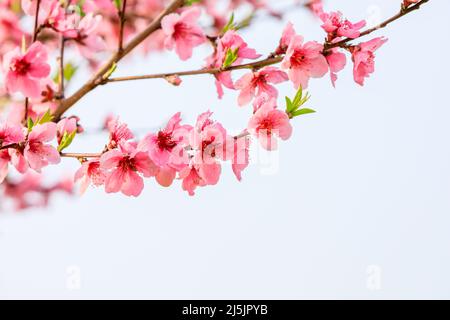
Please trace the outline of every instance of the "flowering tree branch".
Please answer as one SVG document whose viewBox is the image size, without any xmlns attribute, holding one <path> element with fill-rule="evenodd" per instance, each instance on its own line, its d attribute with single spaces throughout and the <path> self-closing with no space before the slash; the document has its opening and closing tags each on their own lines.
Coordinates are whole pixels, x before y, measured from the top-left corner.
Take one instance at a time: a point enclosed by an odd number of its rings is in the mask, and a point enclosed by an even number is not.
<svg viewBox="0 0 450 320">
<path fill-rule="evenodd" d="M 218 184 L 223 163 L 229 163 L 238 181 L 249 164 L 249 153 L 253 138 L 267 151 L 277 150 L 278 140 L 287 140 L 292 136 L 294 118 L 315 112 L 306 106 L 310 96 L 305 90 L 311 79 L 323 77 L 328 74 L 334 86 L 340 72 L 351 60 L 354 81 L 361 86 L 375 70 L 375 52 L 388 41 L 383 36 L 360 42 L 362 37 L 367 36 L 418 9 L 430 0 L 402 0 L 400 12 L 372 28 L 364 29 L 367 21 L 351 22 L 338 11 L 325 12 L 321 0 L 310 0 L 305 6 L 322 22 L 321 27 L 326 34 L 325 42 L 305 41 L 290 22 L 286 25 L 275 50 L 263 60 L 239 33 L 241 29 L 252 24 L 254 15 L 263 10 L 275 17 L 281 17 L 283 13 L 274 11 L 266 4 L 248 0 L 227 0 L 229 8 L 216 7 L 216 2 L 179 0 L 167 0 L 155 2 L 151 0 L 84 1 L 21 0 L 21 12 L 17 11 L 15 0 L 0 1 L 0 9 L 7 15 L 0 15 L 0 57 L 2 61 L 0 98 L 6 102 L 8 115 L 0 120 L 0 192 L 14 200 L 18 209 L 40 204 L 29 202 L 38 192 L 42 197 L 42 204 L 46 204 L 50 194 L 59 190 L 71 194 L 74 181 L 80 184 L 81 192 L 91 185 L 104 187 L 107 193 L 122 193 L 128 196 L 139 196 L 144 188 L 143 179 L 153 177 L 160 186 L 169 187 L 176 179 L 181 181 L 182 189 L 193 195 L 197 188 Z M 76 138 L 85 131 L 78 116 L 66 117 L 65 113 L 86 95 L 102 84 L 148 79 L 164 79 L 178 87 L 185 76 L 212 74 L 219 99 L 229 90 L 238 91 L 237 105 L 242 106 L 252 105 L 253 112 L 243 130 L 236 134 L 230 134 L 221 123 L 213 119 L 211 110 L 201 113 L 194 124 L 183 124 L 180 112 L 172 116 L 165 127 L 138 139 L 125 123 L 113 116 L 107 118 L 103 125 L 109 136 L 100 152 L 86 153 L 66 152 Z M 207 65 L 197 70 L 119 77 L 111 77 L 119 62 L 139 46 L 147 53 L 151 51 L 174 50 L 179 59 L 184 61 L 191 58 L 195 48 L 206 43 L 210 45 L 212 52 L 205 60 Z M 59 164 L 62 158 L 76 158 L 81 164 L 73 179 L 65 180 L 52 186 L 43 186 L 35 175 L 48 166 Z M 65 63 L 65 52 L 76 50 L 94 72 L 90 79 L 71 95 L 65 98 L 65 87 L 79 66 Z M 31 44 L 28 48 L 22 40 L 28 34 L 19 22 L 22 16 L 34 17 L 34 27 Z M 287 97 L 279 104 L 277 84 L 290 81 L 297 92 L 292 97 Z M 233 12 L 246 2 L 251 4 L 251 14 L 241 21 L 236 21 Z M 108 50 L 113 53 L 102 66 L 96 54 Z M 200 26 L 199 19 L 205 13 L 213 23 L 207 28 Z M 235 70 L 247 70 L 237 81 L 232 76 Z M 50 76 L 52 59 L 56 65 L 57 75 Z M 13 179 L 15 172 L 22 180 Z"/>
<path fill-rule="evenodd" d="M 194 70 L 175 72 L 161 73 L 144 75 L 117 77 L 107 78 L 102 81 L 101 84 L 116 82 L 153 79 L 165 79 L 173 77 L 179 77 L 200 75 L 209 74 L 216 74 L 229 71 L 246 69 L 257 70 L 267 66 L 278 64 L 283 60 L 284 55 L 279 55 L 271 54 L 267 58 L 250 63 L 229 66 L 224 68 L 205 68 Z M 407 8 L 402 6 L 400 12 L 379 24 L 362 32 L 357 38 L 346 38 L 340 41 L 333 43 L 326 43 L 324 46 L 324 53 L 334 48 L 339 47 L 345 48 L 348 44 L 348 43 L 357 39 L 368 35 L 387 26 L 393 22 L 414 11 L 420 8 L 419 7 L 430 0 L 423 0 Z"/>
</svg>

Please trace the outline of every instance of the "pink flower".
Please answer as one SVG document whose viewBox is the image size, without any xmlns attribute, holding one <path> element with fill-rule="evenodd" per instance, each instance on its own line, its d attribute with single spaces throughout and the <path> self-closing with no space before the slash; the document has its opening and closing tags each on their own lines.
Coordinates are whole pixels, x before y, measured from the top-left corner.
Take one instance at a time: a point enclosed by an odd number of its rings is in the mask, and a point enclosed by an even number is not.
<svg viewBox="0 0 450 320">
<path fill-rule="evenodd" d="M 36 125 L 28 136 L 28 140 L 24 150 L 23 155 L 29 166 L 29 167 L 38 172 L 40 172 L 42 168 L 50 164 L 58 164 L 60 161 L 60 156 L 57 150 L 52 146 L 44 144 L 54 139 L 56 135 L 56 124 L 51 122 L 50 123 L 40 124 Z"/>
<path fill-rule="evenodd" d="M 18 125 L 10 125 L 7 123 L 0 123 L 0 147 L 5 146 L 21 143 L 25 140 L 25 135 L 24 131 L 22 127 Z M 0 151 L 0 184 L 3 182 L 8 173 L 8 165 L 11 160 L 10 152 L 8 148 Z"/>
<path fill-rule="evenodd" d="M 66 28 L 67 29 L 64 33 L 64 36 L 75 41 L 78 49 L 80 53 L 84 56 L 88 58 L 93 58 L 93 53 L 105 50 L 106 49 L 106 45 L 102 37 L 98 33 L 98 28 L 102 19 L 102 15 L 94 15 L 91 11 L 80 20 L 78 16 L 74 15 L 71 16 L 72 21 L 70 22 L 71 26 Z"/>
<path fill-rule="evenodd" d="M 22 53 L 18 47 L 5 55 L 3 64 L 6 75 L 5 82 L 7 90 L 11 93 L 20 92 L 24 94 L 25 96 L 33 98 L 40 96 L 40 89 L 41 81 L 50 74 L 50 66 L 47 62 L 48 57 L 46 48 L 39 42 L 34 42 L 25 53 Z"/>
<path fill-rule="evenodd" d="M 141 150 L 135 143 L 127 142 L 123 142 L 119 144 L 119 149 L 115 149 L 107 152 L 100 157 L 100 164 L 102 170 L 108 171 L 105 182 L 105 191 L 108 193 L 116 193 L 120 191 L 125 195 L 136 197 L 140 195 L 143 189 L 144 185 L 141 175 L 148 177 L 155 176 L 158 169 L 149 157 L 147 152 Z"/>
<path fill-rule="evenodd" d="M 309 0 L 306 4 L 306 5 L 315 15 L 320 17 L 320 16 L 323 12 L 323 5 L 322 0 Z"/>
<path fill-rule="evenodd" d="M 207 40 L 201 28 L 196 24 L 201 14 L 199 7 L 193 7 L 184 11 L 180 14 L 174 13 L 168 15 L 163 18 L 161 22 L 161 26 L 166 36 L 165 41 L 165 45 L 167 49 L 173 49 L 175 46 L 175 50 L 181 60 L 188 60 L 192 55 L 193 48 L 202 44 Z"/>
<path fill-rule="evenodd" d="M 355 82 L 361 85 L 364 85 L 364 79 L 374 72 L 375 68 L 375 64 L 374 59 L 375 57 L 374 52 L 379 48 L 385 43 L 387 42 L 387 38 L 379 37 L 364 43 L 360 43 L 359 45 L 352 48 L 352 59 L 354 63 L 353 73 Z"/>
<path fill-rule="evenodd" d="M 64 118 L 59 121 L 57 125 L 57 138 L 58 144 L 62 142 L 61 141 L 64 136 L 64 134 L 71 134 L 78 131 L 78 127 L 77 123 L 78 119 L 75 117 L 71 117 L 67 118 Z"/>
<path fill-rule="evenodd" d="M 81 168 L 76 171 L 75 176 L 75 182 L 81 181 L 80 189 L 80 193 L 83 194 L 91 183 L 95 186 L 99 186 L 104 184 L 106 176 L 105 172 L 102 169 L 100 165 L 100 161 L 96 159 L 92 160 L 83 162 Z"/>
<path fill-rule="evenodd" d="M 19 125 L 11 125 L 7 123 L 1 123 L 0 121 L 0 147 L 18 143 L 22 142 L 25 140 L 25 136 L 23 127 Z"/>
<path fill-rule="evenodd" d="M 285 54 L 287 50 L 292 39 L 296 34 L 295 30 L 292 23 L 288 22 L 283 32 L 278 48 L 277 48 L 275 53 L 278 55 L 283 54 Z"/>
<path fill-rule="evenodd" d="M 0 184 L 2 184 L 8 174 L 9 170 L 9 168 L 8 170 L 10 160 L 11 160 L 8 150 L 0 150 Z"/>
<path fill-rule="evenodd" d="M 336 38 L 343 37 L 354 39 L 360 36 L 360 29 L 366 25 L 365 19 L 359 22 L 354 24 L 348 20 L 343 18 L 342 12 L 332 12 L 330 13 L 324 13 L 319 16 L 323 22 L 322 27 L 328 34 L 328 41 L 332 41 Z"/>
<path fill-rule="evenodd" d="M 232 146 L 233 146 L 233 156 L 231 160 L 232 164 L 232 168 L 233 172 L 238 180 L 241 181 L 242 177 L 241 172 L 248 167 L 249 163 L 249 156 L 250 140 L 248 136 L 242 136 L 234 139 Z"/>
<path fill-rule="evenodd" d="M 332 83 L 335 88 L 335 83 L 337 79 L 337 72 L 341 71 L 345 66 L 346 64 L 346 57 L 344 53 L 340 52 L 338 48 L 334 48 L 324 56 L 326 57 L 330 70 L 330 74 Z"/>
<path fill-rule="evenodd" d="M 164 187 L 168 187 L 172 185 L 173 182 L 176 177 L 176 170 L 169 166 L 159 167 L 158 171 L 155 176 L 155 180 L 159 183 L 158 184 Z"/>
<path fill-rule="evenodd" d="M 324 76 L 328 70 L 328 64 L 322 53 L 323 49 L 323 45 L 313 41 L 303 44 L 303 37 L 297 35 L 292 40 L 289 46 L 285 57 L 282 62 L 282 68 L 289 71 L 289 79 L 293 82 L 296 89 L 302 86 L 302 88 L 307 88 L 310 77 L 317 78 Z"/>
<path fill-rule="evenodd" d="M 126 141 L 130 140 L 134 138 L 133 134 L 126 124 L 120 122 L 118 118 L 116 118 L 118 117 L 107 120 L 106 126 L 109 131 L 110 135 L 108 146 L 109 149 L 113 149 L 117 147 L 121 141 Z"/>
<path fill-rule="evenodd" d="M 276 98 L 278 97 L 278 92 L 276 88 L 268 83 L 277 84 L 288 80 L 288 76 L 285 72 L 281 71 L 274 67 L 267 67 L 259 71 L 249 73 L 245 75 L 235 83 L 235 88 L 241 91 L 238 100 L 239 105 L 242 106 L 248 104 L 256 96 L 257 97 L 266 92 L 269 96 Z"/>
<path fill-rule="evenodd" d="M 182 185 L 182 189 L 188 192 L 191 197 L 195 194 L 194 190 L 198 187 L 206 186 L 207 184 L 205 180 L 200 176 L 197 170 L 194 166 L 189 166 L 182 170 L 179 175 L 181 180 L 183 180 Z"/>
<path fill-rule="evenodd" d="M 283 140 L 287 140 L 292 135 L 292 127 L 289 121 L 289 117 L 286 113 L 275 108 L 275 106 L 271 103 L 266 103 L 257 110 L 248 123 L 248 129 L 249 133 L 257 137 L 262 147 L 267 150 L 277 150 L 277 142 L 274 136 L 278 136 Z"/>
<path fill-rule="evenodd" d="M 224 158 L 224 145 L 226 142 L 227 136 L 226 131 L 221 124 L 210 119 L 212 112 L 209 111 L 202 114 L 198 117 L 196 125 L 191 132 L 190 139 L 190 145 L 196 152 L 194 155 L 193 160 L 199 174 L 206 183 L 210 185 L 216 185 L 219 179 L 221 171 L 221 167 L 219 160 Z"/>
<path fill-rule="evenodd" d="M 222 68 L 228 53 L 231 52 L 236 52 L 236 59 L 231 65 L 231 66 L 239 64 L 245 59 L 256 59 L 262 56 L 253 49 L 248 47 L 247 43 L 233 30 L 228 30 L 222 37 L 218 39 L 217 46 L 215 53 L 207 59 L 207 66 L 213 68 Z M 230 72 L 222 72 L 215 75 L 216 79 L 216 86 L 219 98 L 222 98 L 223 94 L 223 90 L 222 85 L 230 89 L 235 89 Z"/>
<path fill-rule="evenodd" d="M 149 150 L 149 156 L 156 165 L 163 167 L 169 164 L 175 166 L 180 163 L 174 158 L 179 156 L 187 142 L 189 131 L 193 128 L 190 126 L 180 125 L 181 120 L 180 113 L 176 113 L 169 121 L 165 128 L 157 133 L 147 135 L 143 140 L 145 144 L 145 148 Z"/>
<path fill-rule="evenodd" d="M 43 26 L 50 27 L 57 31 L 63 31 L 66 24 L 65 18 L 66 20 L 65 10 L 61 6 L 60 1 L 45 0 L 41 0 L 39 8 L 39 24 Z M 35 17 L 37 5 L 37 0 L 22 0 L 21 3 L 24 11 L 27 15 Z"/>
</svg>

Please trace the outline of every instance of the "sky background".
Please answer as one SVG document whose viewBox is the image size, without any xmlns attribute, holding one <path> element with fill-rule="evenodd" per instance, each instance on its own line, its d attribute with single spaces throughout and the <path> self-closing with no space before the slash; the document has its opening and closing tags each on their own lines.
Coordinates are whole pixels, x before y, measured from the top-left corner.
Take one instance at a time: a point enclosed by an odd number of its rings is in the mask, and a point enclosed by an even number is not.
<svg viewBox="0 0 450 320">
<path fill-rule="evenodd" d="M 243 182 L 236 182 L 229 166 L 225 163 L 221 180 L 217 186 L 199 189 L 195 197 L 189 197 L 178 184 L 165 190 L 148 179 L 144 193 L 137 199 L 105 194 L 102 189 L 91 189 L 81 198 L 56 197 L 48 209 L 21 213 L 3 212 L 0 216 L 0 298 L 25 298 L 220 299 L 313 299 L 450 298 L 450 149 L 448 144 L 450 111 L 448 100 L 450 1 L 432 0 L 421 9 L 376 34 L 388 36 L 389 42 L 377 52 L 376 71 L 363 88 L 353 83 L 351 65 L 338 75 L 337 89 L 333 89 L 328 78 L 310 81 L 310 105 L 318 113 L 293 120 L 294 134 L 289 141 L 280 143 L 280 151 L 267 164 L 265 152 L 243 175 Z M 161 80 L 106 85 L 87 96 L 73 110 L 88 128 L 98 127 L 106 113 L 115 112 L 134 129 L 157 130 L 174 112 L 181 111 L 186 122 L 192 123 L 198 114 L 209 109 L 231 132 L 238 132 L 246 126 L 252 108 L 237 107 L 235 92 L 227 91 L 223 100 L 217 100 L 211 76 L 184 78 L 183 86 L 176 88 Z M 115 76 L 184 70 L 200 67 L 210 50 L 207 46 L 196 49 L 193 59 L 181 63 L 172 52 L 145 58 L 134 58 L 120 64 Z M 326 10 L 340 10 L 352 20 L 369 17 L 372 22 L 388 17 L 397 12 L 400 0 L 342 1 L 328 0 Z M 250 45 L 266 56 L 276 46 L 285 23 L 269 18 L 262 18 L 242 34 Z M 300 8 L 285 16 L 306 39 L 319 40 L 324 37 L 317 20 Z M 71 151 L 99 151 L 107 138 L 100 135 L 90 135 L 75 141 Z M 62 167 L 48 169 L 55 178 L 78 168 L 75 160 L 66 158 Z M 294 95 L 293 87 L 288 82 L 280 87 L 280 98 Z M 88 74 L 79 74 L 71 89 L 76 89 Z"/>
</svg>

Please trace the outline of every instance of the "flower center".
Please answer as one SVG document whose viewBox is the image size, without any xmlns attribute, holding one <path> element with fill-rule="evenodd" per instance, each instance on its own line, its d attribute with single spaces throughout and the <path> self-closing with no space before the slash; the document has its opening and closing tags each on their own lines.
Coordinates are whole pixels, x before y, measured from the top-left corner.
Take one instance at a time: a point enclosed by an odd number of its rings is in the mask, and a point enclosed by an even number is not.
<svg viewBox="0 0 450 320">
<path fill-rule="evenodd" d="M 10 69 L 12 71 L 19 74 L 20 75 L 25 75 L 28 71 L 30 67 L 30 63 L 23 59 L 17 59 L 11 64 Z"/>
<path fill-rule="evenodd" d="M 157 140 L 158 147 L 162 150 L 166 150 L 171 151 L 177 144 L 176 142 L 172 140 L 172 136 L 171 133 L 167 133 L 163 131 L 159 131 L 158 133 Z"/>
<path fill-rule="evenodd" d="M 293 66 L 300 66 L 304 64 L 306 59 L 305 53 L 301 50 L 299 51 L 295 51 L 292 55 L 290 61 Z"/>
<path fill-rule="evenodd" d="M 123 171 L 127 171 L 130 170 L 135 171 L 137 170 L 134 163 L 134 159 L 131 159 L 128 155 L 121 160 L 120 161 L 118 167 L 122 169 Z"/>
<path fill-rule="evenodd" d="M 269 119 L 265 119 L 261 121 L 258 127 L 258 131 L 265 131 L 269 136 L 271 133 L 274 125 L 273 122 Z"/>
</svg>

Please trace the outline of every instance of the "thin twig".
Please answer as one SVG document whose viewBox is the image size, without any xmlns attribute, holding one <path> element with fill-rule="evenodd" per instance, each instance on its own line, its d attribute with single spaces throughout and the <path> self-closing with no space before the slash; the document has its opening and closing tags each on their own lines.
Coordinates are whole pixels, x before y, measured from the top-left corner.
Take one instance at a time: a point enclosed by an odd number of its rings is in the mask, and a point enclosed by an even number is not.
<svg viewBox="0 0 450 320">
<path fill-rule="evenodd" d="M 41 0 L 37 0 L 36 5 L 36 10 L 34 24 L 34 28 L 32 40 L 32 43 L 34 43 L 37 39 L 39 27 L 39 16 L 40 6 Z M 27 96 L 25 99 L 25 104 L 24 121 L 26 122 L 28 118 L 29 100 L 29 99 Z"/>
<path fill-rule="evenodd" d="M 129 76 L 110 78 L 105 80 L 102 84 L 113 82 L 120 82 L 137 80 L 166 78 L 174 76 L 178 76 L 179 77 L 206 74 L 216 74 L 222 72 L 243 69 L 251 69 L 256 70 L 266 66 L 277 64 L 283 60 L 283 55 L 273 57 L 271 54 L 268 58 L 250 63 L 232 66 L 225 68 L 205 68 L 201 69 L 177 72 L 152 74 L 147 75 Z M 429 1 L 430 0 L 423 0 L 416 4 L 407 8 L 402 9 L 399 13 L 376 26 L 361 33 L 357 39 L 370 34 L 375 31 L 385 27 L 391 23 L 411 12 L 420 8 L 421 5 Z M 324 52 L 328 51 L 336 47 L 345 47 L 351 41 L 356 39 L 350 38 L 346 38 L 336 43 L 328 43 L 324 45 Z"/>
<path fill-rule="evenodd" d="M 122 7 L 120 10 L 120 14 L 119 15 L 120 20 L 119 39 L 118 50 L 120 53 L 123 49 L 124 32 L 124 28 L 126 19 L 126 15 L 125 17 L 126 10 L 127 0 L 123 0 Z"/>
</svg>

